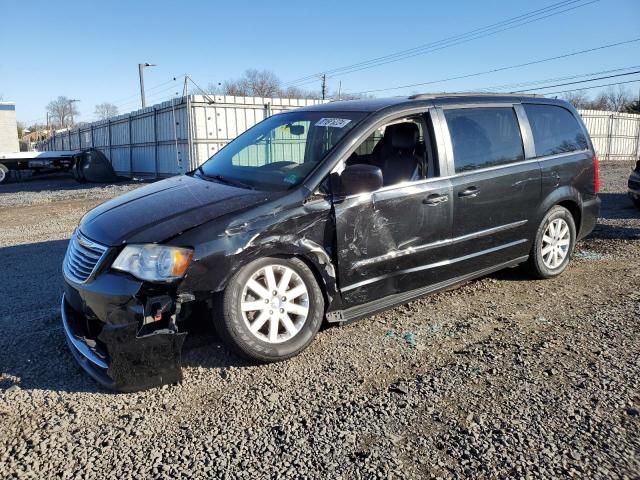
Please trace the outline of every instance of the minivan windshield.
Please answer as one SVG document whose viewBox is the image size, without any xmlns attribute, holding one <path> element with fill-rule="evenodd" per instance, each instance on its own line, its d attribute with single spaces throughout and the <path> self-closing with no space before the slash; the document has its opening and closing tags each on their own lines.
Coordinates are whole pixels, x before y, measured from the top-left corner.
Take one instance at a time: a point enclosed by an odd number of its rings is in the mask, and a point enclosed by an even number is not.
<svg viewBox="0 0 640 480">
<path fill-rule="evenodd" d="M 263 121 L 236 138 L 197 169 L 193 174 L 204 179 L 257 190 L 283 191 L 299 185 L 316 166 L 325 158 L 328 153 L 366 114 L 361 112 L 333 112 L 293 111 L 272 116 Z"/>
</svg>

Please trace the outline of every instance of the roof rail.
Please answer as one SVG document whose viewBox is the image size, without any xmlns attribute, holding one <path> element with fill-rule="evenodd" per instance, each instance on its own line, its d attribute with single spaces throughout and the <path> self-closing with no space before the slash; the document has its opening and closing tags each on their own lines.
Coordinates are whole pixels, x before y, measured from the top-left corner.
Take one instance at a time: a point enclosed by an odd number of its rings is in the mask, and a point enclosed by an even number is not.
<svg viewBox="0 0 640 480">
<path fill-rule="evenodd" d="M 476 96 L 499 97 L 521 97 L 525 96 L 534 97 L 543 97 L 544 95 L 520 92 L 516 93 L 494 92 L 475 92 L 471 91 L 469 92 L 455 92 L 447 93 L 449 92 L 433 93 L 420 93 L 409 96 L 408 99 L 413 100 L 433 99 L 443 97 L 463 97 Z"/>
</svg>

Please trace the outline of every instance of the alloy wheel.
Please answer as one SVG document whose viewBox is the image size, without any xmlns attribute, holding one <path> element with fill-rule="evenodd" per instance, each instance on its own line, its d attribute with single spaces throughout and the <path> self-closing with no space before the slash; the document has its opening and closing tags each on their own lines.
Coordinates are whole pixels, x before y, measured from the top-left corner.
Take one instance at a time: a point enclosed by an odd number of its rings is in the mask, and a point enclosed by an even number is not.
<svg viewBox="0 0 640 480">
<path fill-rule="evenodd" d="M 282 343 L 292 338 L 299 333 L 306 321 L 309 313 L 309 292 L 301 276 L 294 270 L 284 265 L 272 264 L 261 268 L 251 275 L 243 289 L 240 304 L 243 319 L 249 330 L 259 340 L 272 344 Z"/>
<path fill-rule="evenodd" d="M 561 218 L 556 218 L 549 223 L 542 237 L 541 254 L 544 263 L 546 267 L 553 270 L 561 266 L 568 255 L 571 241 L 571 235 L 569 226 L 565 220 Z"/>
</svg>

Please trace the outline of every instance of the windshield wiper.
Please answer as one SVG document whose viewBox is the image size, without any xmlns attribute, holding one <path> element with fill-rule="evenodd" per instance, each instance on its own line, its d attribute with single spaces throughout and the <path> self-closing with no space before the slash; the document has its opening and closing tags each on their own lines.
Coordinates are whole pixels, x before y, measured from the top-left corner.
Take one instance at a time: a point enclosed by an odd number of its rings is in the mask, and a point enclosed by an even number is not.
<svg viewBox="0 0 640 480">
<path fill-rule="evenodd" d="M 212 180 L 229 185 L 252 190 L 256 188 L 248 184 L 235 179 L 228 178 L 218 174 L 212 175 L 207 175 L 202 168 L 202 166 L 198 166 L 197 170 L 202 177 L 209 180 Z"/>
</svg>

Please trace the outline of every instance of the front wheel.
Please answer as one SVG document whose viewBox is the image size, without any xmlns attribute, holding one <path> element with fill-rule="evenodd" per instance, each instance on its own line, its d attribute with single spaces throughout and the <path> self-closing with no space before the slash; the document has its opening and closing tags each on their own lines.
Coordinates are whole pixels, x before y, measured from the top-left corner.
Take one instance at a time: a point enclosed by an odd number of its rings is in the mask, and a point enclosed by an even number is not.
<svg viewBox="0 0 640 480">
<path fill-rule="evenodd" d="M 324 314 L 324 297 L 312 272 L 304 262 L 295 258 L 286 259 L 271 257 L 256 260 L 245 266 L 232 277 L 224 293 L 222 313 L 213 319 L 217 331 L 224 341 L 238 353 L 249 359 L 268 362 L 282 360 L 296 355 L 310 344 L 320 327 Z"/>
<path fill-rule="evenodd" d="M 566 269 L 575 245 L 576 237 L 576 229 L 573 217 L 566 208 L 559 206 L 554 206 L 544 217 L 537 231 L 535 240 L 529 257 L 528 266 L 533 275 L 542 279 L 554 277 L 561 274 Z"/>
</svg>

